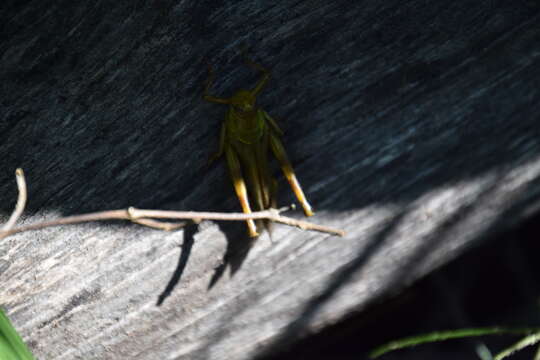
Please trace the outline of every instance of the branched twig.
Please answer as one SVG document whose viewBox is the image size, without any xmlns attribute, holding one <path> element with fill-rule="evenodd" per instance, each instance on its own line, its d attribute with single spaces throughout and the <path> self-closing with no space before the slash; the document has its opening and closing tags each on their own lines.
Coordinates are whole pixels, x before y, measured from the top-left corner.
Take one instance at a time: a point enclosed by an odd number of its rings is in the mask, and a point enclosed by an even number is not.
<svg viewBox="0 0 540 360">
<path fill-rule="evenodd" d="M 13 228 L 14 224 L 22 212 L 26 201 L 26 186 L 23 173 L 21 169 L 16 170 L 19 195 L 17 205 L 10 219 L 0 232 L 0 240 L 12 234 L 55 226 L 87 222 L 109 220 L 128 220 L 145 226 L 169 231 L 183 227 L 187 222 L 172 223 L 155 220 L 160 219 L 190 220 L 197 223 L 204 220 L 244 221 L 250 219 L 266 219 L 302 229 L 316 231 L 341 236 L 345 235 L 344 231 L 280 215 L 284 211 L 290 208 L 272 209 L 247 214 L 241 213 L 229 213 L 182 211 L 154 210 L 130 208 L 117 210 L 111 210 L 65 217 L 49 221 Z"/>
<path fill-rule="evenodd" d="M 16 205 L 13 212 L 10 217 L 6 224 L 2 228 L 1 232 L 9 232 L 15 224 L 16 222 L 23 212 L 26 204 L 27 196 L 27 189 L 23 170 L 19 168 L 15 171 L 16 177 L 16 181 L 18 189 L 18 197 Z"/>
</svg>

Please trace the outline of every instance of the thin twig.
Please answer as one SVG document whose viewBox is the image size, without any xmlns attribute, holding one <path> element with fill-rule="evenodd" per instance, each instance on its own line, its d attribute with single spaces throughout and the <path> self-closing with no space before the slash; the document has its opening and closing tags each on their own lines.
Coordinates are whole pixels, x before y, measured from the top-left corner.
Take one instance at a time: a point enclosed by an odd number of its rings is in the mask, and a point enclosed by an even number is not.
<svg viewBox="0 0 540 360">
<path fill-rule="evenodd" d="M 266 219 L 291 226 L 297 227 L 304 230 L 311 230 L 341 236 L 345 235 L 344 231 L 280 215 L 280 213 L 290 208 L 272 209 L 251 213 L 252 214 L 236 213 L 202 212 L 138 209 L 131 207 L 127 209 L 111 210 L 71 216 L 65 217 L 43 222 L 15 228 L 10 228 L 4 227 L 4 230 L 0 231 L 0 239 L 13 234 L 56 226 L 88 222 L 110 220 L 128 220 L 146 226 L 163 230 L 172 230 L 180 228 L 186 223 L 173 223 L 158 221 L 154 219 L 165 219 L 190 220 L 197 223 L 204 220 L 243 221 L 250 219 Z M 18 175 L 19 194 L 24 193 L 24 202 L 26 199 L 26 186 L 21 187 L 19 180 L 19 172 Z M 21 169 L 20 176 L 24 186 L 24 176 Z M 21 207 L 17 206 L 16 211 Z"/>
<path fill-rule="evenodd" d="M 187 225 L 187 221 L 184 221 L 175 223 L 159 221 L 151 219 L 141 218 L 136 218 L 133 213 L 134 208 L 132 207 L 127 209 L 131 221 L 138 224 L 149 227 L 166 231 L 170 231 L 179 229 L 184 227 Z"/>
<path fill-rule="evenodd" d="M 17 168 L 15 173 L 16 175 L 16 181 L 18 189 L 18 197 L 16 205 L 9 219 L 3 227 L 1 231 L 4 232 L 10 231 L 23 212 L 26 204 L 27 198 L 27 189 L 23 169 Z"/>
<path fill-rule="evenodd" d="M 164 222 L 151 219 L 132 219 L 131 221 L 138 224 L 148 227 L 161 230 L 167 231 L 171 231 L 180 229 L 184 227 L 189 223 L 185 221 L 183 222 L 174 223 L 170 222 Z"/>
</svg>

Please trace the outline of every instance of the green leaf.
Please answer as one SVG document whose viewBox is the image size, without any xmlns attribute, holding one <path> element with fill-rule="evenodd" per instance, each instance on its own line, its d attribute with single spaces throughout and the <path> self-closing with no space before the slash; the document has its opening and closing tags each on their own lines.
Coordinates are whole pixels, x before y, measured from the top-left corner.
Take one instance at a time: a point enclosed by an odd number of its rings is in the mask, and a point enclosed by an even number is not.
<svg viewBox="0 0 540 360">
<path fill-rule="evenodd" d="M 379 347 L 370 352 L 369 356 L 373 359 L 378 357 L 388 352 L 399 349 L 406 348 L 422 344 L 437 342 L 453 339 L 473 337 L 488 335 L 513 334 L 520 335 L 526 335 L 531 333 L 540 331 L 538 328 L 515 328 L 493 327 L 488 327 L 484 328 L 472 328 L 451 330 L 447 331 L 435 332 L 409 337 L 390 342 Z"/>
<path fill-rule="evenodd" d="M 0 360 L 35 360 L 33 356 L 24 343 L 22 339 L 16 331 L 2 309 L 0 309 Z"/>
</svg>

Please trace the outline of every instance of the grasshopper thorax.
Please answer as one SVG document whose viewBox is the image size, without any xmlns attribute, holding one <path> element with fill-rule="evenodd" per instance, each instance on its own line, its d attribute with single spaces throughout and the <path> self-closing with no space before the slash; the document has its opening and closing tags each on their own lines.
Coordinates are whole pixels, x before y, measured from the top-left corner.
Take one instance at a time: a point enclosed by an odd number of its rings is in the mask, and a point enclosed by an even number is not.
<svg viewBox="0 0 540 360">
<path fill-rule="evenodd" d="M 237 110 L 241 112 L 249 112 L 253 111 L 256 99 L 254 95 L 250 91 L 244 90 L 240 90 L 234 94 L 230 99 L 230 104 Z"/>
</svg>

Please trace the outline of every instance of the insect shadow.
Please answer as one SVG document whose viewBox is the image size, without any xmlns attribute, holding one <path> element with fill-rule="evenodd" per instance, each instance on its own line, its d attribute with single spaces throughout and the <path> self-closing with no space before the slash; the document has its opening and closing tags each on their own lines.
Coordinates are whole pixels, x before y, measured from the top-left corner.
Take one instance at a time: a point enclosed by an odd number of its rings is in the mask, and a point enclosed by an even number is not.
<svg viewBox="0 0 540 360">
<path fill-rule="evenodd" d="M 161 306 L 166 298 L 170 296 L 172 292 L 180 280 L 188 262 L 192 249 L 194 242 L 194 236 L 197 230 L 197 226 L 194 224 L 190 224 L 183 228 L 183 241 L 181 246 L 181 250 L 177 265 L 167 285 L 163 291 L 158 297 L 156 304 L 156 306 Z"/>
<path fill-rule="evenodd" d="M 231 278 L 240 269 L 242 265 L 254 244 L 260 238 L 256 237 L 250 237 L 236 222 L 228 222 L 219 225 L 221 231 L 224 233 L 227 240 L 227 247 L 221 264 L 215 268 L 214 273 L 208 285 L 208 290 L 211 290 L 224 274 L 228 267 L 229 269 Z"/>
<path fill-rule="evenodd" d="M 227 241 L 227 246 L 220 265 L 216 267 L 207 288 L 210 291 L 226 272 L 229 267 L 231 277 L 240 269 L 250 250 L 253 246 L 258 238 L 249 237 L 241 227 L 239 227 L 237 222 L 219 223 L 220 231 L 224 234 Z M 198 230 L 197 224 L 189 224 L 183 230 L 183 241 L 181 246 L 181 250 L 176 267 L 170 279 L 165 288 L 158 297 L 156 302 L 156 306 L 161 306 L 166 299 L 170 296 L 181 279 L 189 260 L 194 243 L 194 236 Z"/>
</svg>

